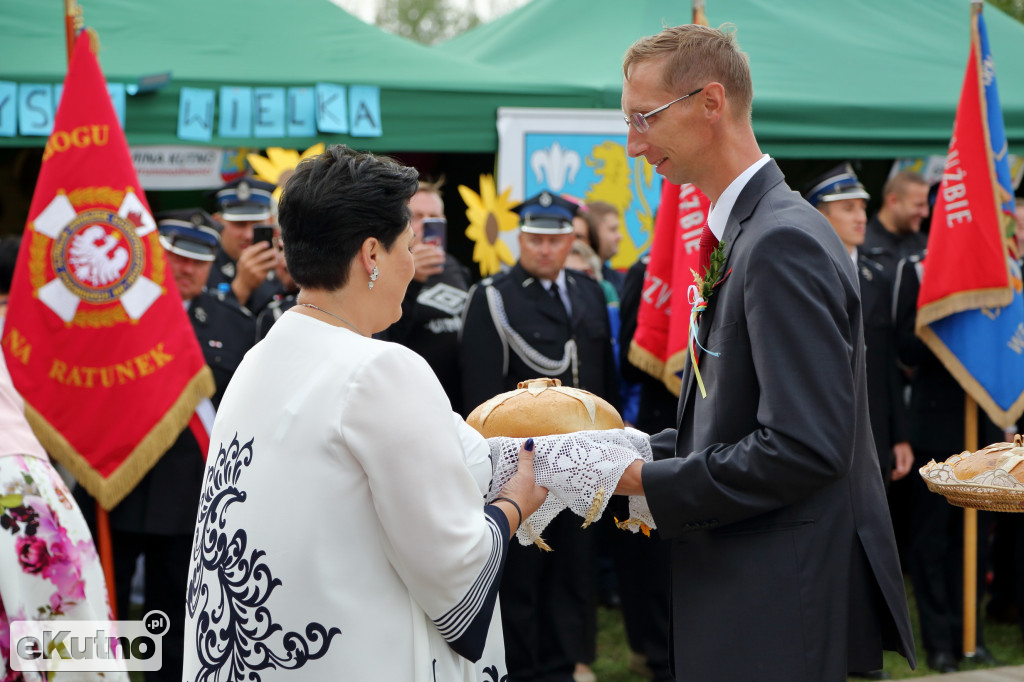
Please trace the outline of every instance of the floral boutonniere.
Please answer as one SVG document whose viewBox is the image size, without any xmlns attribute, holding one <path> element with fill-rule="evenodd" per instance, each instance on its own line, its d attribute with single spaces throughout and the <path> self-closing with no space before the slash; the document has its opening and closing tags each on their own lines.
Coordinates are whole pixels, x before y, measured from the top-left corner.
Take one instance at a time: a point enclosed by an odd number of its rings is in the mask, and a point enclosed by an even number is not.
<svg viewBox="0 0 1024 682">
<path fill-rule="evenodd" d="M 719 357 L 719 353 L 703 348 L 698 340 L 698 328 L 701 315 L 707 307 L 709 299 L 717 286 L 728 276 L 731 271 L 724 271 L 726 260 L 725 252 L 726 242 L 721 240 L 710 255 L 707 273 L 703 276 L 698 272 L 691 270 L 694 276 L 694 284 L 689 287 L 689 298 L 691 306 L 689 337 L 689 353 L 695 376 L 702 397 L 706 398 L 707 394 L 698 366 L 697 347 L 706 353 L 714 357 Z"/>
<path fill-rule="evenodd" d="M 725 252 L 726 242 L 721 240 L 710 255 L 708 271 L 704 277 L 698 272 L 691 269 L 701 299 L 706 302 L 710 299 L 713 291 L 729 273 L 724 271 L 726 260 Z"/>
</svg>

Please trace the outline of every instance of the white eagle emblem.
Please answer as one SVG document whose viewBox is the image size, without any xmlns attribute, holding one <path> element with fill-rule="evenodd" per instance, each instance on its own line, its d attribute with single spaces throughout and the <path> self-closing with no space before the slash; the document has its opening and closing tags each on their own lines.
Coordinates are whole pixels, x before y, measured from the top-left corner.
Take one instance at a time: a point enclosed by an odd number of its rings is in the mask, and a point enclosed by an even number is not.
<svg viewBox="0 0 1024 682">
<path fill-rule="evenodd" d="M 69 251 L 68 262 L 78 280 L 96 286 L 104 286 L 117 280 L 130 257 L 128 250 L 121 245 L 117 235 L 109 234 L 100 225 L 92 225 L 73 237 Z"/>
<path fill-rule="evenodd" d="M 162 295 L 162 286 L 144 274 L 148 256 L 144 238 L 156 230 L 156 225 L 148 209 L 132 191 L 127 190 L 117 211 L 107 208 L 95 208 L 77 211 L 65 193 L 59 192 L 32 222 L 33 232 L 51 240 L 47 256 L 55 276 L 37 289 L 38 299 L 66 323 L 73 323 L 81 304 L 100 306 L 117 301 L 131 320 L 138 320 Z"/>
</svg>

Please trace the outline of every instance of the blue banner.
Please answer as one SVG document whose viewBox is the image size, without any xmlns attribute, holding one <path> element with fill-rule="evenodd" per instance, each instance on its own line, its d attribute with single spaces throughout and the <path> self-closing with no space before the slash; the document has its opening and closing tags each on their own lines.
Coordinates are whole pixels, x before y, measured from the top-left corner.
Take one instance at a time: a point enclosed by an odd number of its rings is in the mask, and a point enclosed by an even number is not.
<svg viewBox="0 0 1024 682">
<path fill-rule="evenodd" d="M 545 189 L 561 194 L 568 194 L 583 202 L 604 201 L 618 209 L 623 236 L 618 252 L 611 262 L 613 268 L 627 268 L 649 249 L 653 238 L 654 217 L 660 200 L 661 178 L 642 158 L 630 159 L 626 152 L 626 135 L 611 137 L 605 134 L 527 133 L 525 139 L 524 196 L 530 197 Z"/>
</svg>

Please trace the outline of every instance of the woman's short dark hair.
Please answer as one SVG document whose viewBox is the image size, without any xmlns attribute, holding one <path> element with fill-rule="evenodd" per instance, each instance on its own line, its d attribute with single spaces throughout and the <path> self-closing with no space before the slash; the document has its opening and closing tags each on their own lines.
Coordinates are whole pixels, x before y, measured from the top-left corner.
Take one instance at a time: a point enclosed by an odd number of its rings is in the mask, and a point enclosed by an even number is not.
<svg viewBox="0 0 1024 682">
<path fill-rule="evenodd" d="M 389 158 L 356 151 L 344 145 L 334 145 L 321 154 L 301 162 L 285 186 L 279 205 L 279 214 L 285 257 L 289 273 L 301 287 L 334 290 L 345 284 L 353 260 L 367 238 L 376 238 L 388 252 L 410 223 L 410 213 L 407 204 L 418 188 L 418 174 L 415 169 L 404 166 Z"/>
</svg>

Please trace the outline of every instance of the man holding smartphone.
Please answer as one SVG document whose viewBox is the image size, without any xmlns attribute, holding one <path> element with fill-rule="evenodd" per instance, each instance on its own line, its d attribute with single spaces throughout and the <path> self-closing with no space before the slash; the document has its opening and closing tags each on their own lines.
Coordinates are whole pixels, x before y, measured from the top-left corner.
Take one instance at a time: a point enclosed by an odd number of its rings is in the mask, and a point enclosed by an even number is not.
<svg viewBox="0 0 1024 682">
<path fill-rule="evenodd" d="M 281 286 L 274 273 L 278 255 L 271 245 L 274 229 L 271 223 L 274 185 L 245 177 L 227 184 L 216 193 L 217 211 L 214 216 L 222 226 L 221 242 L 207 285 L 212 292 L 231 292 L 237 301 L 255 314 L 281 293 Z"/>
<path fill-rule="evenodd" d="M 447 227 L 440 189 L 442 182 L 421 182 L 417 193 L 410 199 L 411 224 L 415 237 L 412 250 L 416 272 L 404 298 L 402 319 L 377 336 L 403 344 L 423 356 L 431 366 L 450 399 L 453 410 L 464 414 L 471 406 L 462 405 L 461 378 L 458 353 L 458 338 L 461 327 L 461 317 L 470 283 L 470 271 L 446 251 Z"/>
</svg>

